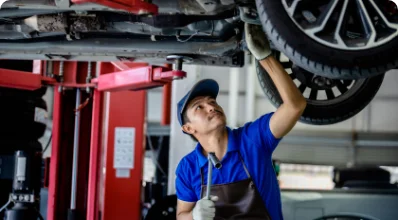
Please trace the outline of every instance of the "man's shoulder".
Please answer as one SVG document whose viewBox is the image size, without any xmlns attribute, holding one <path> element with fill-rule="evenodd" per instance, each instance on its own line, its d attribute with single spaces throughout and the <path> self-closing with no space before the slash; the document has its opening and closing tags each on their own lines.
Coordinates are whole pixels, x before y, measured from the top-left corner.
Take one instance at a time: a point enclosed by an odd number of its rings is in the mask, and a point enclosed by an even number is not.
<svg viewBox="0 0 398 220">
<path fill-rule="evenodd" d="M 183 157 L 180 161 L 178 165 L 177 169 L 185 169 L 185 168 L 194 166 L 197 160 L 197 156 L 195 152 L 195 149 L 188 154 Z"/>
<path fill-rule="evenodd" d="M 247 122 L 241 127 L 246 127 L 252 124 L 253 123 L 261 121 L 268 121 L 275 112 L 270 112 L 266 113 L 256 118 L 252 121 Z"/>
<path fill-rule="evenodd" d="M 197 155 L 196 154 L 194 149 L 193 151 L 192 151 L 188 154 L 183 157 L 182 160 L 183 161 L 185 161 L 187 163 L 192 163 L 196 162 Z"/>
<path fill-rule="evenodd" d="M 235 134 L 239 134 L 240 135 L 242 131 L 246 131 L 251 127 L 268 127 L 269 125 L 269 121 L 272 116 L 275 112 L 268 112 L 253 120 L 254 121 L 249 121 L 247 122 L 243 125 L 233 130 Z"/>
</svg>

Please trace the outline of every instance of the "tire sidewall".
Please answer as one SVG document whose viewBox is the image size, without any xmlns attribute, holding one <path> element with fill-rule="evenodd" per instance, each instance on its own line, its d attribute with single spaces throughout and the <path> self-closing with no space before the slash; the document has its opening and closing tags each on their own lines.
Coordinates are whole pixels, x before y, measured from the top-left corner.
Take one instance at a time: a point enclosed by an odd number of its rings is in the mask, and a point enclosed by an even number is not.
<svg viewBox="0 0 398 220">
<path fill-rule="evenodd" d="M 11 97 L 5 98 L 4 97 L 0 99 L 3 104 L 4 102 L 4 108 L 0 112 L 0 119 L 1 123 L 0 132 L 0 137 L 4 139 L 12 138 L 11 139 L 17 138 L 22 136 L 26 139 L 34 140 L 43 136 L 47 126 L 43 123 L 35 121 L 36 108 L 43 109 L 41 110 L 47 111 L 47 107 L 46 103 L 43 99 L 39 98 L 29 99 L 11 99 Z"/>
</svg>

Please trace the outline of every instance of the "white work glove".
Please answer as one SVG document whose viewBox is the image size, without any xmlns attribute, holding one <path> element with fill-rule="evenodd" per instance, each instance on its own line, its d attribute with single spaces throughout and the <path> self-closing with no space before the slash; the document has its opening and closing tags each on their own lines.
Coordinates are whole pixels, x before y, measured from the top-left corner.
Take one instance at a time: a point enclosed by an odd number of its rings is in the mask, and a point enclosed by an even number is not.
<svg viewBox="0 0 398 220">
<path fill-rule="evenodd" d="M 214 202 L 218 200 L 218 197 L 216 196 L 210 196 L 211 200 L 204 198 L 198 201 L 195 206 L 192 213 L 193 217 L 193 220 L 213 220 L 215 216 L 215 204 Z"/>
<path fill-rule="evenodd" d="M 250 51 L 254 57 L 258 60 L 262 60 L 266 58 L 270 55 L 272 54 L 268 40 L 262 28 L 262 26 L 245 23 L 245 37 L 247 46 Z"/>
</svg>

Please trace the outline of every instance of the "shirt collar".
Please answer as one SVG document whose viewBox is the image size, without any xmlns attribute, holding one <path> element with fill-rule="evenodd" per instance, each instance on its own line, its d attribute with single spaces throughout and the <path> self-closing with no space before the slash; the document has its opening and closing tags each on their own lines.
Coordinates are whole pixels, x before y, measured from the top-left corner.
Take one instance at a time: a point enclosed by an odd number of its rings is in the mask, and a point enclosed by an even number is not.
<svg viewBox="0 0 398 220">
<path fill-rule="evenodd" d="M 226 127 L 228 134 L 228 144 L 227 153 L 238 150 L 238 146 L 236 142 L 236 139 L 233 132 L 232 131 L 229 127 Z M 201 167 L 205 166 L 208 162 L 208 161 L 207 157 L 205 157 L 202 151 L 203 148 L 202 147 L 198 141 L 196 148 L 195 147 L 195 152 L 198 158 L 199 166 Z"/>
</svg>

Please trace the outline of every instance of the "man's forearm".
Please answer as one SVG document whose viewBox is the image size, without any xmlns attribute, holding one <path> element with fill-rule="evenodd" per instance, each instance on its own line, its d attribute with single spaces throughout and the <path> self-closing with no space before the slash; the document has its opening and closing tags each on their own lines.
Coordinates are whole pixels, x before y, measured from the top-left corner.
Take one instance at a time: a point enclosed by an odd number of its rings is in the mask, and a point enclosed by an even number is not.
<svg viewBox="0 0 398 220">
<path fill-rule="evenodd" d="M 302 109 L 307 104 L 305 99 L 299 90 L 283 67 L 278 60 L 276 60 L 273 56 L 269 56 L 269 57 L 265 59 L 260 61 L 261 66 L 266 70 L 273 81 L 282 99 L 284 104 L 288 105 L 294 108 Z"/>
<path fill-rule="evenodd" d="M 192 213 L 193 212 L 180 212 L 182 213 L 178 213 L 177 216 L 177 220 L 193 220 Z"/>
</svg>

